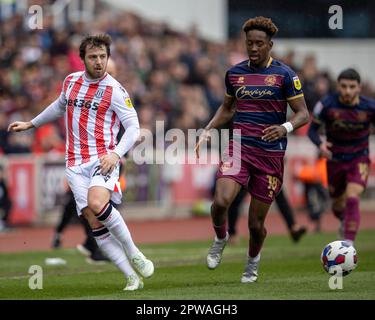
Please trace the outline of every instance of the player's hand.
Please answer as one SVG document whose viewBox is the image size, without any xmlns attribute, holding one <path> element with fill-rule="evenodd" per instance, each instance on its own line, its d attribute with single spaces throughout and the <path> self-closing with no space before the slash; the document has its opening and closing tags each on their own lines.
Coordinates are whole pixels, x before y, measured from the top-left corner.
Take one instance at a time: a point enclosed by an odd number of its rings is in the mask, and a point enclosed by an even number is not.
<svg viewBox="0 0 375 320">
<path fill-rule="evenodd" d="M 112 152 L 103 156 L 99 159 L 100 163 L 101 171 L 99 172 L 103 175 L 111 174 L 116 167 L 118 162 L 120 161 L 120 158 L 116 153 Z"/>
<path fill-rule="evenodd" d="M 203 133 L 200 136 L 197 144 L 196 145 L 194 150 L 196 154 L 196 156 L 199 160 L 200 145 L 203 143 L 201 142 L 207 142 L 210 138 L 210 134 L 209 130 L 204 129 Z"/>
<path fill-rule="evenodd" d="M 267 142 L 273 142 L 279 139 L 287 134 L 287 131 L 285 127 L 283 126 L 277 125 L 273 125 L 264 129 L 263 132 L 262 140 L 266 141 Z"/>
<path fill-rule="evenodd" d="M 322 156 L 330 160 L 332 159 L 332 153 L 329 149 L 332 147 L 332 143 L 330 142 L 324 142 L 320 144 L 319 149 L 321 153 Z"/>
<path fill-rule="evenodd" d="M 27 130 L 32 128 L 33 126 L 33 125 L 30 121 L 28 122 L 17 121 L 12 123 L 8 126 L 8 132 L 19 132 Z"/>
</svg>

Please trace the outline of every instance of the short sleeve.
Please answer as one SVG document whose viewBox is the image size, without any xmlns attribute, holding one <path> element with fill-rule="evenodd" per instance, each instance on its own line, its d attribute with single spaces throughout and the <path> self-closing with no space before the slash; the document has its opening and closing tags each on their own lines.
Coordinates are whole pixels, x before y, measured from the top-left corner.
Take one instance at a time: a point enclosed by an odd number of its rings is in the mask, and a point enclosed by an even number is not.
<svg viewBox="0 0 375 320">
<path fill-rule="evenodd" d="M 293 70 L 289 69 L 286 73 L 284 81 L 284 89 L 285 95 L 287 100 L 291 100 L 295 99 L 299 97 L 303 97 L 303 94 L 302 85 L 298 76 Z"/>
<path fill-rule="evenodd" d="M 233 87 L 229 79 L 229 72 L 228 70 L 225 76 L 225 82 L 226 90 L 226 94 L 233 97 L 234 95 L 235 97 L 235 92 Z"/>
</svg>

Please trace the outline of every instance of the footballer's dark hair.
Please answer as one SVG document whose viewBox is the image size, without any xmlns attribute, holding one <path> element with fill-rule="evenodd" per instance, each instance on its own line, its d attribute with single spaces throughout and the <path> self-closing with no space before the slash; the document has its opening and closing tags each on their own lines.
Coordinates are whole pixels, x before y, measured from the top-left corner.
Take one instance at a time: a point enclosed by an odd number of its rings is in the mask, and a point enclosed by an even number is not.
<svg viewBox="0 0 375 320">
<path fill-rule="evenodd" d="M 350 68 L 343 70 L 339 75 L 336 81 L 340 81 L 341 79 L 352 80 L 356 80 L 359 84 L 361 83 L 361 79 L 359 74 L 355 69 Z"/>
<path fill-rule="evenodd" d="M 245 22 L 242 28 L 245 34 L 249 31 L 252 30 L 257 30 L 264 31 L 271 39 L 278 31 L 278 29 L 271 19 L 262 16 L 258 16 L 250 19 Z"/>
<path fill-rule="evenodd" d="M 86 48 L 89 47 L 89 48 L 105 46 L 106 48 L 108 58 L 110 55 L 110 46 L 112 42 L 112 39 L 110 35 L 106 34 L 99 34 L 97 35 L 87 35 L 82 41 L 79 48 L 79 54 L 81 59 L 83 60 L 85 56 L 86 52 Z"/>
</svg>

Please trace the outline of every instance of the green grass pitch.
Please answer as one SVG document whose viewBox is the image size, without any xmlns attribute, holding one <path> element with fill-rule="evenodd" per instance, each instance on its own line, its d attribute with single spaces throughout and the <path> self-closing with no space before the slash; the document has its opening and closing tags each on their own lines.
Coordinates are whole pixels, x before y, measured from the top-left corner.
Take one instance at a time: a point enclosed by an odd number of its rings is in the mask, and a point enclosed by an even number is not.
<svg viewBox="0 0 375 320">
<path fill-rule="evenodd" d="M 251 284 L 240 284 L 240 278 L 245 264 L 247 245 L 247 241 L 243 240 L 238 246 L 229 246 L 225 249 L 222 262 L 219 268 L 213 271 L 206 268 L 205 261 L 206 254 L 211 241 L 187 242 L 140 246 L 143 252 L 153 260 L 157 269 L 153 277 L 145 280 L 145 289 L 134 292 L 123 292 L 125 282 L 121 273 L 111 264 L 100 266 L 89 265 L 75 249 L 67 249 L 45 252 L 28 252 L 8 254 L 0 254 L 0 299 L 137 299 L 159 299 L 163 300 L 176 299 L 182 300 L 221 299 L 229 300 L 234 299 L 246 300 L 269 299 L 375 299 L 375 231 L 361 231 L 356 242 L 359 262 L 357 269 L 343 280 L 343 290 L 331 290 L 328 286 L 329 275 L 324 271 L 320 263 L 320 252 L 326 244 L 336 239 L 336 234 L 331 233 L 306 235 L 299 244 L 293 244 L 287 236 L 269 236 L 266 240 L 262 255 L 258 282 Z M 28 270 L 31 265 L 40 265 L 43 269 L 43 290 L 31 290 L 28 285 L 30 276 Z M 61 257 L 67 261 L 66 266 L 46 266 L 43 261 L 48 257 Z"/>
</svg>

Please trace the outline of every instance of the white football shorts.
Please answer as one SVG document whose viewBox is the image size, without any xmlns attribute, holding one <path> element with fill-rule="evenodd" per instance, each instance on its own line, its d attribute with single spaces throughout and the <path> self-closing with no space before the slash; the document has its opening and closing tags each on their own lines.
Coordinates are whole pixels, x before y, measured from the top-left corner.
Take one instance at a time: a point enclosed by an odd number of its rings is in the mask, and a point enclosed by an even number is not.
<svg viewBox="0 0 375 320">
<path fill-rule="evenodd" d="M 120 164 L 118 164 L 111 174 L 105 176 L 100 173 L 100 162 L 98 158 L 97 160 L 72 167 L 66 168 L 66 174 L 69 186 L 73 192 L 77 208 L 77 212 L 79 216 L 82 214 L 81 210 L 88 206 L 88 189 L 94 186 L 100 186 L 108 189 L 111 193 L 111 200 L 116 204 L 120 204 L 122 199 L 122 194 L 119 179 L 119 172 Z"/>
</svg>

